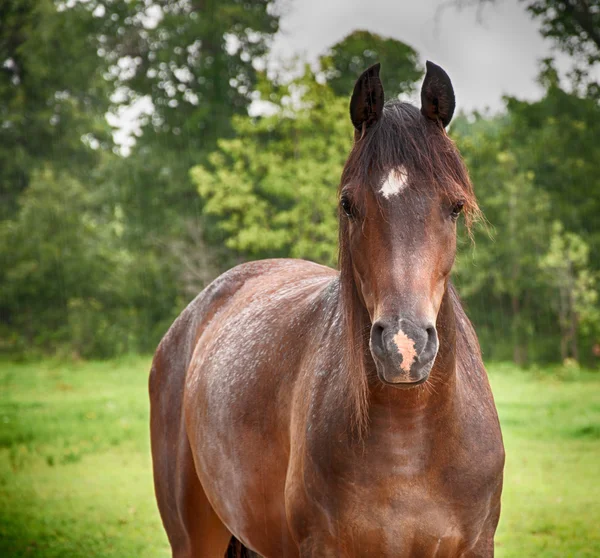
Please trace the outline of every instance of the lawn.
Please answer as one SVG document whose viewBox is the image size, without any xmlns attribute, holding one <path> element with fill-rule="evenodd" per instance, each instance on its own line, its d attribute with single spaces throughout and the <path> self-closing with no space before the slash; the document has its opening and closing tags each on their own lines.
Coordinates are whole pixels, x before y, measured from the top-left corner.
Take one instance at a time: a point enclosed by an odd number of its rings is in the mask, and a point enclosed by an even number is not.
<svg viewBox="0 0 600 558">
<path fill-rule="evenodd" d="M 154 501 L 149 458 L 147 380 L 150 358 L 134 357 L 111 362 L 68 364 L 50 361 L 33 364 L 0 363 L 0 557 L 168 557 L 170 553 Z M 600 373 L 570 371 L 522 371 L 508 365 L 491 365 L 489 369 L 505 437 L 507 460 L 502 518 L 497 536 L 497 557 L 600 557 Z"/>
</svg>

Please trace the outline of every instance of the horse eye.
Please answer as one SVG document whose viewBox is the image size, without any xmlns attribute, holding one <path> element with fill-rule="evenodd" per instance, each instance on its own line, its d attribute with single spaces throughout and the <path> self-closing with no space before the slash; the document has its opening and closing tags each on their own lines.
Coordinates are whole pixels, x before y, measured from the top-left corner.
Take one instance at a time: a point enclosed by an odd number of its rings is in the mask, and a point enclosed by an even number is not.
<svg viewBox="0 0 600 558">
<path fill-rule="evenodd" d="M 464 202 L 463 201 L 459 201 L 454 204 L 452 209 L 451 216 L 453 219 L 457 219 L 462 210 L 464 206 Z"/>
<path fill-rule="evenodd" d="M 345 214 L 349 217 L 354 217 L 354 210 L 353 206 L 351 202 L 346 196 L 342 196 L 340 203 L 341 207 Z"/>
</svg>

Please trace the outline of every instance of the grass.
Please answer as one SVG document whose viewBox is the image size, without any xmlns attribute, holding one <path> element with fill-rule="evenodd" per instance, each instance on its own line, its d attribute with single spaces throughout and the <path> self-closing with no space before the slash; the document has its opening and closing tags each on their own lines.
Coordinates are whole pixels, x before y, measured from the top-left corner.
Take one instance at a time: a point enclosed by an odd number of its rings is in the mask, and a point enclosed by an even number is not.
<svg viewBox="0 0 600 558">
<path fill-rule="evenodd" d="M 149 449 L 147 381 L 150 358 L 136 358 L 116 361 L 70 365 L 48 362 L 33 364 L 0 364 L 0 557 L 169 557 L 170 552 L 154 500 Z"/>
<path fill-rule="evenodd" d="M 149 453 L 146 387 L 150 358 L 134 357 L 111 362 L 70 364 L 47 361 L 34 364 L 0 363 L 0 557 L 168 557 L 169 549 L 154 502 Z M 507 458 L 502 518 L 497 536 L 497 557 L 600 557 L 600 374 L 572 371 L 522 371 L 508 365 L 491 365 L 489 369 L 504 432 Z"/>
</svg>

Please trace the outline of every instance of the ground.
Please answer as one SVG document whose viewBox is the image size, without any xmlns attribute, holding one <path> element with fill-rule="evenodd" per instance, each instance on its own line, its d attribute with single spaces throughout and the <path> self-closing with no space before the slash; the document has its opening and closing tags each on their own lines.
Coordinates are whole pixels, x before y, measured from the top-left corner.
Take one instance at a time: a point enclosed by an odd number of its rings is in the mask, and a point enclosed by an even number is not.
<svg viewBox="0 0 600 558">
<path fill-rule="evenodd" d="M 168 557 L 170 553 L 154 501 L 149 455 L 147 379 L 150 358 L 132 357 L 116 361 L 77 364 L 52 361 L 33 363 L 0 363 L 0 557 Z M 503 428 L 507 457 L 502 519 L 496 539 L 498 557 L 600 557 L 600 373 L 558 369 L 522 371 L 510 365 L 488 365 Z"/>
</svg>

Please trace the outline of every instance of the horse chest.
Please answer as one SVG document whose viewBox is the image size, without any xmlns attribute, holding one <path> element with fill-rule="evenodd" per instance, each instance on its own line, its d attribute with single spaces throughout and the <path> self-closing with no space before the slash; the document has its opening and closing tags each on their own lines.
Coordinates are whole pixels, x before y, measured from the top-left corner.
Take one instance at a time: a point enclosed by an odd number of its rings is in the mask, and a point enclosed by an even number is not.
<svg viewBox="0 0 600 558">
<path fill-rule="evenodd" d="M 336 541 L 344 541 L 343 553 L 349 556 L 459 556 L 474 545 L 490 512 L 490 507 L 501 476 L 501 459 L 491 459 L 486 449 L 456 438 L 452 444 L 447 444 L 450 434 L 423 436 L 417 432 L 397 434 L 388 432 L 371 439 L 362 452 L 344 465 L 338 465 L 336 478 L 330 478 L 326 492 L 318 497 L 320 510 L 324 509 L 329 532 Z"/>
<path fill-rule="evenodd" d="M 354 486 L 354 495 L 346 500 L 342 511 L 343 521 L 352 535 L 354 550 L 350 555 L 395 556 L 457 556 L 476 541 L 487 512 L 486 508 L 490 497 L 455 499 L 456 487 L 448 487 L 438 473 L 425 471 L 418 475 L 393 474 L 376 482 L 374 478 L 371 486 Z"/>
</svg>

